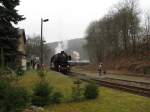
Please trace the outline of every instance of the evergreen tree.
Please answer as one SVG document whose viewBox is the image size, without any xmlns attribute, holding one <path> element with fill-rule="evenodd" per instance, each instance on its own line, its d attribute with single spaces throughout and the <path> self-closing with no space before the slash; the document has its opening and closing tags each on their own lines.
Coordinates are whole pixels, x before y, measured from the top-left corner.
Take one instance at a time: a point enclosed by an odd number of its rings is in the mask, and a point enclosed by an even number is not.
<svg viewBox="0 0 150 112">
<path fill-rule="evenodd" d="M 0 0 L 0 46 L 1 50 L 3 50 L 5 61 L 8 65 L 12 65 L 13 62 L 14 64 L 14 60 L 16 60 L 18 52 L 17 51 L 17 44 L 18 40 L 17 42 L 19 36 L 18 33 L 18 28 L 16 28 L 12 25 L 17 24 L 18 24 L 18 22 L 26 18 L 22 17 L 24 16 L 18 14 L 16 9 L 14 8 L 19 5 L 20 1 L 18 0 Z"/>
</svg>

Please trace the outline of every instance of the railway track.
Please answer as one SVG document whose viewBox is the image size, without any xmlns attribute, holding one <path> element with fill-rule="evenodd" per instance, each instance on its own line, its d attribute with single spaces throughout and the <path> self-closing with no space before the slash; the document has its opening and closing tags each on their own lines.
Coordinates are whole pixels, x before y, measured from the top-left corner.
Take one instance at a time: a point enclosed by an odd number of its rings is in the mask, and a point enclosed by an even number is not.
<svg viewBox="0 0 150 112">
<path fill-rule="evenodd" d="M 87 76 L 84 74 L 72 72 L 68 73 L 68 75 L 79 79 L 85 81 L 89 82 L 91 81 L 95 81 L 98 85 L 108 87 L 115 89 L 116 89 L 128 92 L 135 94 L 141 95 L 143 96 L 150 97 L 150 83 L 141 82 L 133 81 L 119 79 L 109 78 L 95 78 Z"/>
</svg>

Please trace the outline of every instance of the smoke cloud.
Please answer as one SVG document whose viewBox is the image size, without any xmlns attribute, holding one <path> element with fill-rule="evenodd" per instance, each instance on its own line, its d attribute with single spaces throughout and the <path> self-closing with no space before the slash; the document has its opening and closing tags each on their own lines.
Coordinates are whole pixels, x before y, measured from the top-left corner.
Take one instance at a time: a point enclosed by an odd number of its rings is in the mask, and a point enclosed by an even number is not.
<svg viewBox="0 0 150 112">
<path fill-rule="evenodd" d="M 68 40 L 63 40 L 65 41 L 58 42 L 58 44 L 56 48 L 55 49 L 55 54 L 60 53 L 62 51 L 64 51 L 68 49 Z"/>
<path fill-rule="evenodd" d="M 79 52 L 75 51 L 72 52 L 72 57 L 75 61 L 79 61 L 80 57 L 80 56 Z"/>
</svg>

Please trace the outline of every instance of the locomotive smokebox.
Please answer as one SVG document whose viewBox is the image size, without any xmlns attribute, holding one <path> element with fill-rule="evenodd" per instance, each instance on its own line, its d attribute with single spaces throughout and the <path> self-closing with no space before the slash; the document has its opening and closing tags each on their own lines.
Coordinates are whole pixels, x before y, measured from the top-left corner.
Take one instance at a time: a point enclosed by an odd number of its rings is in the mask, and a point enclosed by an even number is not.
<svg viewBox="0 0 150 112">
<path fill-rule="evenodd" d="M 67 55 L 65 51 L 61 51 L 61 52 L 56 54 L 51 58 L 50 67 L 50 68 L 59 72 L 61 72 L 66 73 L 70 71 L 70 63 L 69 65 L 68 61 L 71 60 L 71 56 Z"/>
</svg>

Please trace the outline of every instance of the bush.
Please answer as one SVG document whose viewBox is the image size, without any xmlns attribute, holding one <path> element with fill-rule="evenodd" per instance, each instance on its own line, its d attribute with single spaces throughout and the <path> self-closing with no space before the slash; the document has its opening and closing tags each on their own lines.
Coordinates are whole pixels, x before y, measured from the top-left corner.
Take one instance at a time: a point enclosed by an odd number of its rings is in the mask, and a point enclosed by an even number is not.
<svg viewBox="0 0 150 112">
<path fill-rule="evenodd" d="M 0 80 L 0 112 L 19 112 L 23 110 L 24 108 L 30 104 L 30 96 L 27 91 L 28 90 L 23 89 L 25 88 L 18 87 L 14 87 L 10 86 L 10 84 L 6 81 L 4 81 Z"/>
<path fill-rule="evenodd" d="M 143 70 L 144 74 L 150 74 L 150 66 L 146 66 L 148 67 L 144 67 Z"/>
<path fill-rule="evenodd" d="M 8 106 L 10 111 L 13 112 L 14 111 L 15 112 L 19 111 L 18 112 L 20 112 L 20 110 L 24 109 L 28 104 L 29 106 L 30 101 L 30 97 L 28 93 L 24 88 L 20 88 L 16 87 L 17 88 L 12 88 L 8 91 L 10 91 L 8 97 L 7 97 L 9 100 L 9 102 L 7 106 Z"/>
<path fill-rule="evenodd" d="M 0 75 L 5 75 L 12 74 L 12 70 L 10 68 L 6 67 L 4 68 L 0 68 Z"/>
<path fill-rule="evenodd" d="M 42 106 L 47 105 L 50 101 L 50 96 L 52 93 L 53 88 L 51 86 L 50 87 L 48 83 L 44 82 L 40 82 L 40 84 L 39 82 L 33 90 L 33 93 L 32 104 L 38 106 Z"/>
<path fill-rule="evenodd" d="M 62 99 L 63 96 L 61 92 L 54 92 L 51 97 L 51 103 L 60 103 Z"/>
<path fill-rule="evenodd" d="M 22 67 L 21 66 L 17 68 L 16 73 L 18 76 L 22 76 L 24 73 L 24 71 Z"/>
<path fill-rule="evenodd" d="M 93 83 L 90 83 L 85 86 L 84 97 L 87 99 L 94 99 L 98 97 L 98 91 L 99 93 L 98 88 L 98 86 L 97 85 Z"/>
<path fill-rule="evenodd" d="M 75 101 L 81 101 L 83 98 L 83 88 L 81 86 L 81 81 L 79 80 L 75 81 L 74 82 L 75 86 L 73 87 L 72 88 L 72 100 Z"/>
<path fill-rule="evenodd" d="M 0 79 L 7 80 L 7 81 L 11 81 L 16 80 L 16 76 L 15 72 L 11 69 L 7 67 L 8 68 L 0 68 Z"/>
<path fill-rule="evenodd" d="M 47 71 L 42 70 L 38 70 L 37 72 L 39 77 L 42 79 L 45 78 L 47 73 L 45 72 Z"/>
</svg>

